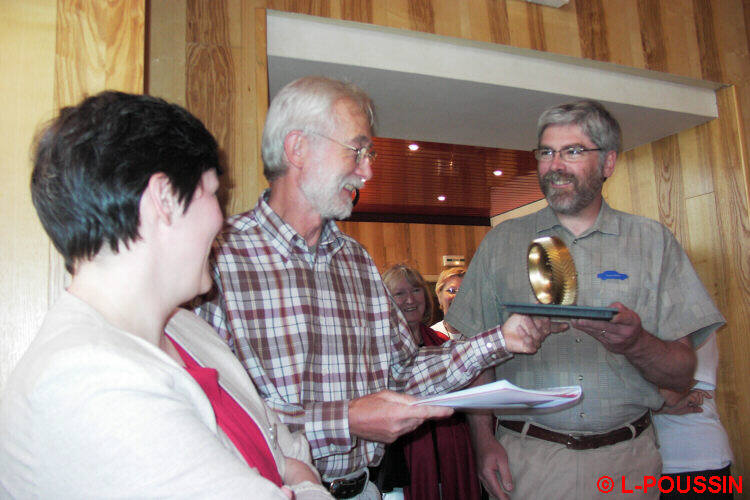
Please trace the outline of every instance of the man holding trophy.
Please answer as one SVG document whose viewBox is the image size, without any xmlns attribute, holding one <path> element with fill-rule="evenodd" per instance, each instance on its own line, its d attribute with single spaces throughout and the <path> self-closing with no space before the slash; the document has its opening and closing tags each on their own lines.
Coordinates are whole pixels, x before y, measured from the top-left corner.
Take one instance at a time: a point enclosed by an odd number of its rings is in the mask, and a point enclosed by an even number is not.
<svg viewBox="0 0 750 500">
<path fill-rule="evenodd" d="M 661 462 L 649 413 L 664 405 L 658 387 L 684 392 L 691 387 L 695 363 L 694 349 L 725 322 L 700 281 L 681 246 L 667 228 L 653 220 L 611 209 L 602 197 L 602 184 L 613 174 L 621 144 L 620 125 L 600 103 L 586 100 L 546 109 L 538 121 L 538 147 L 534 151 L 538 164 L 538 178 L 549 206 L 533 214 L 503 222 L 487 235 L 474 257 L 446 320 L 468 337 L 501 322 L 512 302 L 536 302 L 527 269 L 529 243 L 541 237 L 556 237 L 567 247 L 577 270 L 577 304 L 585 309 L 613 308 L 611 320 L 583 313 L 571 320 L 571 330 L 550 336 L 535 355 L 521 355 L 484 373 L 479 383 L 502 379 L 529 389 L 581 384 L 584 397 L 574 406 L 554 413 L 499 414 L 496 430 L 490 413 L 471 416 L 472 434 L 482 481 L 492 496 L 499 498 L 592 498 L 602 493 L 628 493 L 628 498 L 658 498 L 658 488 L 643 492 L 644 476 L 660 476 Z"/>
</svg>

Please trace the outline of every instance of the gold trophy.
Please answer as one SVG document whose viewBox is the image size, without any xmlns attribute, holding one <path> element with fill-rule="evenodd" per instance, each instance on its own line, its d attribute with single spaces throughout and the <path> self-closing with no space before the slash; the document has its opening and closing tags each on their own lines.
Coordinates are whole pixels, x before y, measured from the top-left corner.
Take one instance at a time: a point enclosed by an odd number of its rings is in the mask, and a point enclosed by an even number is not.
<svg viewBox="0 0 750 500">
<path fill-rule="evenodd" d="M 537 238 L 529 245 L 527 263 L 530 284 L 539 304 L 514 303 L 505 303 L 504 307 L 508 312 L 532 315 L 581 318 L 609 320 L 617 313 L 617 309 L 601 307 L 588 307 L 575 305 L 577 296 L 577 275 L 574 262 L 568 249 L 560 238 L 553 236 Z"/>
</svg>

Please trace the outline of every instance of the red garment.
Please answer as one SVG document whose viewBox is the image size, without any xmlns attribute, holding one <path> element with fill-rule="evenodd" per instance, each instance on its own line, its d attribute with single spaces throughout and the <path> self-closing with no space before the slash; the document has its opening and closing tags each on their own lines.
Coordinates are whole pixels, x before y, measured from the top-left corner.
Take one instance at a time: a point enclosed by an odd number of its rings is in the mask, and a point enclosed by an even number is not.
<svg viewBox="0 0 750 500">
<path fill-rule="evenodd" d="M 231 395 L 224 390 L 218 383 L 218 373 L 216 369 L 203 367 L 195 360 L 171 337 L 167 336 L 177 350 L 184 363 L 187 371 L 201 387 L 210 401 L 215 414 L 217 423 L 242 455 L 250 467 L 257 469 L 262 476 L 273 482 L 279 487 L 283 487 L 283 482 L 278 470 L 274 457 L 264 437 L 256 423 L 234 399 Z"/>
<path fill-rule="evenodd" d="M 457 413 L 447 419 L 426 422 L 414 431 L 404 437 L 404 451 L 410 474 L 410 485 L 404 488 L 405 500 L 465 500 L 480 499 L 481 489 L 476 469 L 468 426 L 463 414 Z M 440 345 L 447 340 L 444 336 L 424 325 L 420 325 L 422 340 L 426 346 Z M 438 489 L 438 482 L 441 482 L 442 498 Z"/>
</svg>

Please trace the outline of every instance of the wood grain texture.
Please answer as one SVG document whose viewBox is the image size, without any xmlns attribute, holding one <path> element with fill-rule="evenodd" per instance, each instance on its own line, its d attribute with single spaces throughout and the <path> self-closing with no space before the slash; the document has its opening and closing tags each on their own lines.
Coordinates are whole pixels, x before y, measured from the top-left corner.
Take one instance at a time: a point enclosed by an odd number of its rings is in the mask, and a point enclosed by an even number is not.
<svg viewBox="0 0 750 500">
<path fill-rule="evenodd" d="M 39 125 L 52 117 L 54 110 L 54 77 L 56 0 L 13 0 L 5 2 L 0 10 L 0 66 L 4 69 L 0 80 L 0 107 L 4 110 L 0 120 L 0 175 L 3 185 L 3 193 L 0 197 L 0 239 L 2 243 L 0 254 L 0 285 L 4 291 L 0 306 L 0 395 L 11 371 L 33 338 L 48 307 L 48 263 L 51 248 L 31 202 L 29 183 L 31 168 L 29 147 Z"/>
<path fill-rule="evenodd" d="M 721 275 L 724 296 L 720 301 L 728 326 L 719 337 L 720 352 L 723 358 L 719 371 L 719 399 L 722 417 L 729 433 L 735 454 L 737 472 L 745 475 L 750 465 L 750 428 L 747 424 L 750 413 L 750 398 L 746 374 L 750 373 L 750 317 L 750 225 L 747 184 L 748 167 L 747 158 L 742 155 L 739 109 L 735 88 L 726 88 L 717 93 L 721 118 L 703 126 L 710 130 L 714 162 L 713 167 L 713 182 L 716 189 L 716 213 L 722 249 L 721 255 L 716 256 L 723 269 Z"/>
<path fill-rule="evenodd" d="M 508 17 L 506 2 L 503 0 L 485 0 L 486 18 L 488 22 L 487 35 L 486 41 L 502 44 L 510 44 L 510 35 Z M 480 13 L 481 9 L 476 9 L 475 12 Z"/>
<path fill-rule="evenodd" d="M 423 224 L 382 223 L 372 222 L 351 222 L 343 221 L 338 223 L 341 230 L 355 238 L 367 249 L 381 272 L 391 265 L 398 263 L 407 263 L 420 271 L 423 275 L 436 275 L 442 271 L 442 255 L 465 255 L 468 263 L 481 241 L 491 228 L 487 227 Z"/>
<path fill-rule="evenodd" d="M 576 3 L 579 31 L 579 37 L 581 45 L 581 53 L 584 58 L 605 61 L 609 61 L 609 47 L 606 35 L 607 31 L 603 2 L 602 0 L 580 0 Z"/>
<path fill-rule="evenodd" d="M 228 2 L 221 0 L 208 3 L 195 0 L 189 0 L 187 4 L 186 23 L 186 96 L 187 108 L 206 125 L 213 134 L 219 144 L 222 163 L 226 165 L 234 165 L 238 156 L 236 148 L 236 136 L 237 91 L 235 74 L 237 69 L 230 38 Z M 228 187 L 236 184 L 235 169 L 227 169 L 227 181 L 222 183 L 219 195 L 222 204 L 226 205 L 229 201 Z"/>
<path fill-rule="evenodd" d="M 694 14 L 694 19 L 696 27 L 696 32 L 700 56 L 702 78 L 713 81 L 722 82 L 722 69 L 720 65 L 720 58 L 716 41 L 715 28 L 713 14 L 713 2 L 710 0 L 693 0 Z"/>
<path fill-rule="evenodd" d="M 58 0 L 57 7 L 55 61 L 55 80 L 54 91 L 56 108 L 76 104 L 83 98 L 105 89 L 112 89 L 141 94 L 144 88 L 145 28 L 145 0 L 121 0 L 104 3 L 93 1 L 83 3 L 73 0 Z M 64 268 L 63 260 L 54 248 L 50 246 L 48 295 L 50 303 L 55 301 L 69 280 Z"/>
<path fill-rule="evenodd" d="M 408 14 L 410 21 L 410 29 L 417 31 L 421 31 L 431 33 L 435 33 L 435 16 L 433 8 L 433 2 L 430 0 L 408 0 Z"/>
<path fill-rule="evenodd" d="M 158 24 L 147 31 L 149 65 L 147 69 L 145 91 L 150 95 L 161 97 L 170 102 L 186 106 L 186 64 L 187 0 L 154 0 L 149 2 L 149 18 L 153 24 L 154 19 L 158 20 Z"/>
<path fill-rule="evenodd" d="M 84 97 L 108 88 L 140 93 L 143 89 L 145 46 L 145 18 L 144 1 L 128 0 L 104 2 L 63 0 L 4 1 L 0 14 L 0 59 L 3 69 L 0 97 L 4 111 L 1 143 L 3 180 L 6 190 L 1 202 L 3 217 L 0 226 L 4 246 L 0 282 L 8 292 L 2 304 L 3 338 L 0 344 L 0 390 L 7 376 L 35 333 L 49 304 L 58 297 L 65 282 L 65 274 L 61 259 L 42 230 L 31 203 L 28 186 L 30 170 L 29 147 L 38 125 L 54 117 L 59 107 L 77 103 Z"/>
<path fill-rule="evenodd" d="M 341 0 L 341 19 L 358 22 L 369 23 L 373 23 L 373 0 Z"/>
<path fill-rule="evenodd" d="M 670 136 L 652 144 L 653 166 L 659 209 L 659 220 L 672 231 L 675 236 L 685 245 L 689 243 L 686 228 L 687 222 L 684 212 L 684 206 L 685 200 L 683 196 L 684 189 L 682 180 L 680 154 L 677 136 Z"/>
<path fill-rule="evenodd" d="M 660 2 L 657 0 L 638 0 L 638 15 L 640 26 L 640 32 L 645 63 L 646 68 L 657 71 L 667 71 L 667 60 L 664 39 L 662 35 L 663 31 L 660 12 Z"/>
</svg>

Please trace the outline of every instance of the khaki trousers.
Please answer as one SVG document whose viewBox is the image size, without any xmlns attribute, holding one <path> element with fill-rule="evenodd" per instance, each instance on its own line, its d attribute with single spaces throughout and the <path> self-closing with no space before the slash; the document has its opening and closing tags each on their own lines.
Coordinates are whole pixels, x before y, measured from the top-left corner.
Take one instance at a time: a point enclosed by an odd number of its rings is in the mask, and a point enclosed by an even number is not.
<svg viewBox="0 0 750 500">
<path fill-rule="evenodd" d="M 662 463 L 656 442 L 654 429 L 652 425 L 636 438 L 593 450 L 571 450 L 562 445 L 523 435 L 498 426 L 498 439 L 508 454 L 514 486 L 511 497 L 520 500 L 542 499 L 546 500 L 561 499 L 581 500 L 592 499 L 659 499 L 659 491 L 655 485 L 661 475 Z M 610 491 L 603 494 L 599 488 Z"/>
</svg>

